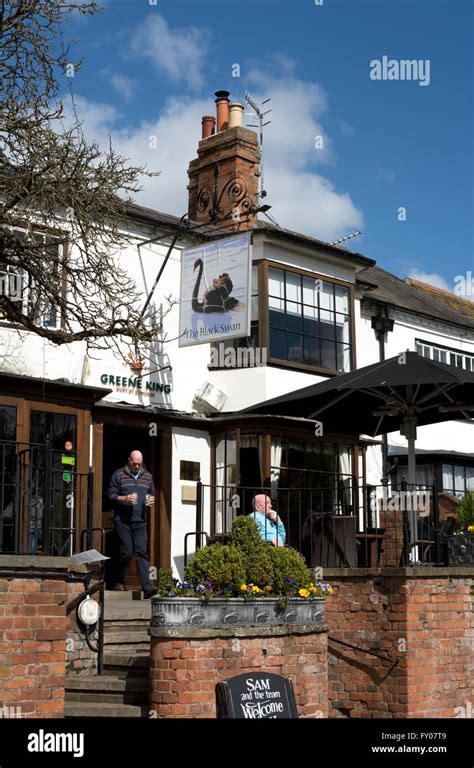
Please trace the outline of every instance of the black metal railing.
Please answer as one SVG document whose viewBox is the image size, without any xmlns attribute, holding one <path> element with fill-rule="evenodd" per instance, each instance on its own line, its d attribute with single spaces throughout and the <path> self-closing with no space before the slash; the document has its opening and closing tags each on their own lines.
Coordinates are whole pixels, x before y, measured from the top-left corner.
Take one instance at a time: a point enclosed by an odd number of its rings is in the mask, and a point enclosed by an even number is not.
<svg viewBox="0 0 474 768">
<path fill-rule="evenodd" d="M 69 556 L 78 550 L 78 524 L 83 509 L 88 510 L 91 482 L 90 473 L 78 473 L 75 467 L 76 455 L 55 450 L 47 445 L 19 444 L 0 441 L 0 553 L 58 555 Z"/>
<path fill-rule="evenodd" d="M 397 488 L 384 485 L 367 485 L 345 481 L 330 487 L 308 488 L 256 488 L 197 484 L 196 529 L 196 545 L 201 546 L 200 532 L 205 532 L 210 542 L 226 542 L 234 520 L 238 515 L 252 513 L 254 496 L 261 494 L 269 496 L 285 527 L 287 544 L 301 552 L 310 567 L 340 567 L 412 566 L 420 564 L 446 565 L 446 525 L 439 522 L 437 488 L 433 486 L 403 484 Z"/>
</svg>

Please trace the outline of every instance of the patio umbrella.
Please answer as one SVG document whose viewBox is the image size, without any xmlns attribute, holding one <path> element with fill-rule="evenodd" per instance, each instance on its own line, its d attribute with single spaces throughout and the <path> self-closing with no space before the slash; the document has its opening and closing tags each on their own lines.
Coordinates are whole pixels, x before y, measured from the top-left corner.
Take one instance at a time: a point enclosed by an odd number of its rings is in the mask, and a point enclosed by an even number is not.
<svg viewBox="0 0 474 768">
<path fill-rule="evenodd" d="M 406 437 L 408 444 L 408 482 L 415 484 L 415 451 L 416 427 L 451 420 L 471 420 L 474 409 L 474 372 L 451 366 L 420 356 L 416 352 L 406 351 L 394 357 L 304 388 L 247 408 L 243 412 L 248 412 L 306 417 L 322 421 L 325 429 L 346 433 L 366 434 L 374 436 L 398 430 Z"/>
</svg>

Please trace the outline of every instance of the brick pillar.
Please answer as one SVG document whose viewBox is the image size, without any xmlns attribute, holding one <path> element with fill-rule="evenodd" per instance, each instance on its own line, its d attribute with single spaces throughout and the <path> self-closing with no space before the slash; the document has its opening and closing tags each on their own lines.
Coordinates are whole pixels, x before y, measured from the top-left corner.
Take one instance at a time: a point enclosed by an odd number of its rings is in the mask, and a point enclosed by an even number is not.
<svg viewBox="0 0 474 768">
<path fill-rule="evenodd" d="M 424 568 L 326 569 L 324 576 L 335 588 L 333 595 L 326 601 L 325 618 L 329 628 L 329 717 L 363 718 L 374 717 L 393 718 L 425 717 L 439 718 L 468 717 L 474 706 L 474 623 L 473 604 L 474 568 Z"/>
<path fill-rule="evenodd" d="M 381 562 L 384 566 L 397 567 L 399 566 L 403 548 L 403 512 L 389 509 L 383 512 L 383 527 L 385 527 L 385 534 L 383 542 L 383 552 L 381 555 Z"/>
<path fill-rule="evenodd" d="M 68 583 L 72 577 L 78 579 L 85 569 L 73 565 L 70 558 L 52 557 L 0 555 L 0 705 L 7 716 L 45 718 L 64 717 L 64 679 L 65 675 Z"/>
<path fill-rule="evenodd" d="M 216 718 L 216 684 L 238 674 L 256 672 L 270 672 L 288 677 L 293 683 L 298 715 L 307 718 L 327 717 L 327 636 L 325 627 L 312 628 L 292 627 L 272 627 L 209 629 L 151 627 L 150 689 L 150 708 L 161 718 Z"/>
</svg>

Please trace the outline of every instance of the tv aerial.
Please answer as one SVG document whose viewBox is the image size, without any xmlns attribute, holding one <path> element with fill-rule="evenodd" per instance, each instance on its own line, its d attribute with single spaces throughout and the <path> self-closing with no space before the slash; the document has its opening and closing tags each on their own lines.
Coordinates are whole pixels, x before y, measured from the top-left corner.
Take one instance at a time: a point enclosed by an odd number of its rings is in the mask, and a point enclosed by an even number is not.
<svg viewBox="0 0 474 768">
<path fill-rule="evenodd" d="M 348 240 L 361 235 L 363 234 L 359 231 L 356 231 L 346 236 L 344 236 L 328 244 L 332 246 L 337 245 Z"/>
<path fill-rule="evenodd" d="M 260 165 L 260 197 L 263 198 L 267 196 L 267 193 L 264 188 L 264 175 L 263 152 L 263 128 L 271 123 L 271 119 L 265 120 L 266 117 L 271 114 L 271 98 L 267 99 L 260 104 L 257 103 L 252 97 L 247 90 L 245 94 L 245 99 L 253 111 L 245 113 L 258 121 L 258 124 L 247 124 L 248 127 L 259 128 Z"/>
</svg>

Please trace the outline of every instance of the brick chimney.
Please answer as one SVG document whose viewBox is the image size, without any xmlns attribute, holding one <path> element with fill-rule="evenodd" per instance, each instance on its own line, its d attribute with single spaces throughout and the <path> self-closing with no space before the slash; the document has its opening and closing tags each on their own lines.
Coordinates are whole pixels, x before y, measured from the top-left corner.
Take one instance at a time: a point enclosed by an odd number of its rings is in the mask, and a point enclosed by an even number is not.
<svg viewBox="0 0 474 768">
<path fill-rule="evenodd" d="M 189 195 L 188 214 L 190 219 L 202 224 L 215 224 L 220 229 L 232 231 L 244 231 L 252 228 L 256 220 L 256 214 L 248 212 L 257 206 L 258 183 L 260 174 L 260 153 L 256 133 L 242 126 L 243 106 L 237 103 L 229 104 L 229 91 L 216 91 L 217 117 L 214 131 L 214 119 L 208 115 L 203 120 L 203 129 L 197 152 L 198 157 L 190 162 L 188 170 L 189 182 L 188 187 Z"/>
</svg>

